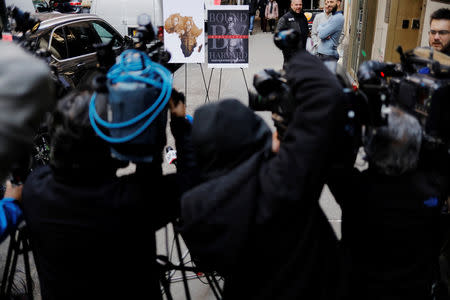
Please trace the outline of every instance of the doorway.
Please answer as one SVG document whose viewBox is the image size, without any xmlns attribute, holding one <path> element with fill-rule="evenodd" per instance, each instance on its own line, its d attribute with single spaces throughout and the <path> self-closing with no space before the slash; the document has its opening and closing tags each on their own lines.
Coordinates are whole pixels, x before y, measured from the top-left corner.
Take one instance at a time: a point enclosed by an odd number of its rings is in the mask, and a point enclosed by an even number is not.
<svg viewBox="0 0 450 300">
<path fill-rule="evenodd" d="M 421 22 L 422 8 L 423 0 L 392 0 L 390 9 L 389 22 L 386 44 L 385 61 L 396 62 L 400 62 L 400 57 L 397 51 L 398 46 L 402 47 L 404 51 L 410 50 L 418 46 L 420 42 L 419 39 L 422 26 Z"/>
</svg>

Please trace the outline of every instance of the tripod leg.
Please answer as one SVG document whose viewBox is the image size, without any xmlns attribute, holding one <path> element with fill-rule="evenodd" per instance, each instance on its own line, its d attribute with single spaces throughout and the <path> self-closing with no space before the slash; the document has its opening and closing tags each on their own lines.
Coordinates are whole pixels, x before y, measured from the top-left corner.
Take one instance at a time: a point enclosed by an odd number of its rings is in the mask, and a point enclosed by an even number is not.
<svg viewBox="0 0 450 300">
<path fill-rule="evenodd" d="M 219 83 L 218 96 L 218 100 L 220 100 L 220 94 L 221 86 L 222 74 L 222 70 L 223 70 L 221 67 L 220 72 Z"/>
<path fill-rule="evenodd" d="M 205 273 L 205 278 L 206 278 L 208 282 L 210 287 L 214 294 L 216 298 L 216 299 L 220 300 L 222 295 L 221 294 L 220 288 L 215 286 L 215 283 L 211 277 L 213 277 L 212 275 L 206 274 Z M 219 294 L 220 291 L 220 296 Z"/>
<path fill-rule="evenodd" d="M 13 233 L 11 234 L 10 235 L 10 240 L 8 248 L 7 256 L 3 274 L 0 293 L 0 299 L 4 298 L 6 294 L 6 290 L 9 272 L 10 272 L 11 263 L 13 252 L 15 240 L 14 233 Z"/>
<path fill-rule="evenodd" d="M 220 296 L 223 297 L 223 291 L 214 275 L 210 275 L 215 286 L 219 292 Z"/>
<path fill-rule="evenodd" d="M 9 272 L 8 281 L 6 292 L 6 297 L 10 297 L 14 280 L 14 275 L 16 271 L 17 263 L 19 252 L 19 248 L 18 241 L 14 239 L 14 253 L 12 259 L 11 268 Z"/>
<path fill-rule="evenodd" d="M 171 294 L 170 288 L 170 284 L 169 280 L 165 277 L 165 274 L 163 274 L 161 280 L 160 280 L 165 292 L 167 300 L 173 300 L 173 298 Z"/>
<path fill-rule="evenodd" d="M 206 101 L 210 102 L 209 95 L 209 88 L 207 87 L 206 80 L 205 78 L 203 69 L 201 63 L 198 63 L 199 66 L 202 74 L 202 77 L 204 85 L 206 92 L 206 97 L 204 102 L 206 103 Z"/>
<path fill-rule="evenodd" d="M 241 69 L 243 76 L 245 84 L 245 85 L 248 91 L 248 86 L 246 78 L 245 73 L 243 68 L 241 68 Z"/>
<path fill-rule="evenodd" d="M 186 62 L 185 67 L 185 94 L 184 92 L 185 96 L 186 102 L 187 100 L 187 75 L 188 77 L 187 70 L 188 65 Z"/>
<path fill-rule="evenodd" d="M 27 293 L 30 300 L 34 299 L 33 298 L 33 283 L 31 275 L 31 270 L 30 266 L 29 255 L 30 247 L 27 235 L 26 234 L 23 230 L 27 230 L 24 227 L 19 233 L 19 238 L 22 242 L 22 248 L 25 271 L 27 288 Z"/>
<path fill-rule="evenodd" d="M 186 275 L 186 271 L 184 269 L 184 265 L 180 242 L 178 233 L 174 231 L 175 238 L 178 255 L 180 263 L 184 286 L 185 291 L 187 300 L 191 300 L 190 292 L 189 289 Z"/>
<path fill-rule="evenodd" d="M 206 98 L 205 96 L 205 102 L 204 100 L 205 104 L 208 98 L 208 101 L 210 101 L 209 98 L 209 93 L 211 81 L 214 69 L 213 67 L 211 70 L 211 71 L 208 83 L 208 86 L 206 90 L 207 96 Z"/>
</svg>

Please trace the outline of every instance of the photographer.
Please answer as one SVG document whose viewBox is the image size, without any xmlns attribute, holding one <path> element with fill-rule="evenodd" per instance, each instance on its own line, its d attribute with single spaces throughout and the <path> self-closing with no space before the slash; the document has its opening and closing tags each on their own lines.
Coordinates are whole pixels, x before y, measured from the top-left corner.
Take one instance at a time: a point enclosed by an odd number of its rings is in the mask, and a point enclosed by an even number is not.
<svg viewBox="0 0 450 300">
<path fill-rule="evenodd" d="M 54 101 L 54 87 L 50 75 L 50 70 L 44 61 L 38 59 L 27 53 L 20 47 L 13 43 L 0 41 L 0 156 L 0 181 L 3 182 L 10 170 L 13 164 L 30 154 L 32 148 L 33 140 L 39 125 L 43 119 L 45 112 L 49 110 Z"/>
<path fill-rule="evenodd" d="M 226 100 L 200 107 L 195 113 L 192 136 L 196 155 L 203 179 L 202 183 L 184 194 L 182 201 L 182 222 L 179 228 L 194 260 L 200 268 L 215 270 L 225 277 L 224 299 L 339 299 L 343 278 L 340 271 L 338 241 L 325 215 L 319 205 L 319 199 L 330 164 L 334 157 L 333 147 L 338 141 L 344 114 L 342 89 L 335 76 L 316 58 L 301 50 L 292 60 L 287 71 L 287 76 L 296 106 L 290 123 L 281 141 L 274 138 L 267 124 L 252 111 L 236 100 Z"/>
<path fill-rule="evenodd" d="M 25 52 L 22 48 L 12 43 L 0 41 L 0 91 L 0 182 L 2 186 L 12 168 L 31 153 L 34 135 L 47 110 L 49 110 L 54 101 L 53 92 L 54 87 L 50 78 L 50 71 L 47 65 L 42 61 Z M 0 202 L 0 241 L 4 240 L 9 233 L 17 226 L 22 219 L 22 212 L 18 203 L 22 187 L 13 185 L 7 180 L 4 197 Z"/>
<path fill-rule="evenodd" d="M 388 124 L 377 129 L 365 147 L 369 168 L 363 172 L 355 169 L 335 174 L 328 182 L 331 191 L 342 207 L 342 242 L 348 254 L 347 264 L 351 274 L 351 299 L 367 295 L 366 299 L 431 299 L 432 285 L 437 278 L 437 266 L 441 234 L 439 226 L 440 207 L 445 199 L 448 188 L 447 177 L 427 166 L 419 166 L 422 137 L 422 130 L 417 120 L 412 116 L 397 108 L 392 107 L 388 117 Z"/>
<path fill-rule="evenodd" d="M 50 124 L 51 141 L 51 165 L 34 170 L 28 177 L 23 189 L 23 201 L 24 215 L 29 229 L 32 248 L 38 272 L 43 299 L 138 299 L 143 298 L 162 299 L 159 283 L 160 274 L 156 262 L 156 244 L 154 232 L 178 216 L 179 212 L 179 198 L 185 185 L 192 181 L 195 166 L 190 141 L 190 124 L 184 117 L 184 104 L 172 105 L 171 129 L 175 137 L 178 154 L 178 174 L 161 175 L 162 151 L 166 141 L 165 135 L 167 115 L 167 107 L 155 118 L 153 130 L 158 139 L 151 145 L 153 162 L 138 163 L 135 174 L 117 177 L 116 170 L 124 164 L 112 158 L 109 144 L 96 135 L 89 119 L 89 105 L 92 94 L 86 91 L 74 91 L 59 101 Z M 103 118 L 106 113 L 105 99 L 98 95 L 97 110 Z"/>
</svg>

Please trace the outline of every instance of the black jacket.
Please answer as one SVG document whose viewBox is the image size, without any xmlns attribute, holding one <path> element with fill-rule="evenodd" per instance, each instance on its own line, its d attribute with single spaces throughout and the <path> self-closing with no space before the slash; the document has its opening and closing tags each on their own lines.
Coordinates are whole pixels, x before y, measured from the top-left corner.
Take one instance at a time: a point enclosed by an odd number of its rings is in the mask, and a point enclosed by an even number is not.
<svg viewBox="0 0 450 300">
<path fill-rule="evenodd" d="M 251 0 L 249 6 L 249 15 L 253 16 L 255 15 L 258 8 L 258 0 Z"/>
<path fill-rule="evenodd" d="M 437 279 L 437 266 L 442 237 L 440 226 L 440 210 L 448 195 L 448 177 L 433 170 L 417 170 L 398 176 L 389 176 L 380 174 L 369 168 L 363 172 L 354 169 L 348 172 L 341 172 L 327 183 L 342 209 L 342 242 L 348 256 L 346 265 L 350 272 L 351 300 L 360 295 L 369 295 L 367 299 L 428 299 L 433 279 Z"/>
<path fill-rule="evenodd" d="M 284 62 L 289 61 L 292 56 L 300 49 L 306 49 L 306 42 L 309 35 L 309 30 L 308 23 L 303 11 L 299 14 L 295 13 L 291 8 L 289 11 L 281 17 L 278 22 L 276 30 L 277 32 L 288 29 L 293 29 L 300 33 L 300 40 L 297 49 L 282 49 L 283 54 L 284 58 Z"/>
<path fill-rule="evenodd" d="M 186 183 L 191 176 L 193 156 L 189 138 L 190 126 L 187 121 L 177 118 L 178 128 L 173 135 L 177 138 L 178 169 L 181 173 L 162 176 L 161 167 L 148 167 L 143 170 L 138 165 L 136 174 L 117 178 L 114 173 L 97 170 L 82 176 L 73 176 L 73 174 L 57 175 L 47 166 L 32 172 L 26 181 L 23 192 L 23 206 L 25 218 L 31 235 L 31 242 L 40 281 L 42 299 L 139 299 L 143 298 L 162 299 L 158 279 L 160 274 L 156 265 L 156 244 L 154 232 L 179 215 L 179 200 L 182 190 L 180 183 Z"/>
<path fill-rule="evenodd" d="M 318 59 L 303 51 L 293 58 L 288 77 L 298 104 L 294 116 L 278 154 L 273 155 L 264 147 L 250 155 L 248 159 L 224 174 L 212 178 L 189 191 L 182 197 L 182 215 L 183 225 L 180 229 L 193 257 L 199 262 L 199 266 L 217 270 L 225 276 L 225 299 L 262 299 L 337 299 L 339 294 L 338 289 L 341 280 L 338 244 L 337 239 L 325 215 L 319 205 L 319 199 L 333 154 L 332 146 L 338 138 L 338 133 L 343 121 L 342 92 L 335 78 Z M 225 143 L 219 139 L 216 143 Z"/>
<path fill-rule="evenodd" d="M 264 17 L 265 15 L 265 9 L 268 2 L 268 0 L 259 0 L 258 3 L 258 8 L 260 12 L 260 16 Z"/>
</svg>

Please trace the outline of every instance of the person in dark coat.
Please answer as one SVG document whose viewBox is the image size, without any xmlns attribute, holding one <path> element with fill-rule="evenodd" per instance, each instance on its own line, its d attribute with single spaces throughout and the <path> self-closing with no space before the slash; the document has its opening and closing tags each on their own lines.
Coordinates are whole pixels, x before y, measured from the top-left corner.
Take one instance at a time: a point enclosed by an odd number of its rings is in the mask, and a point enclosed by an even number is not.
<svg viewBox="0 0 450 300">
<path fill-rule="evenodd" d="M 308 22 L 303 12 L 302 5 L 302 0 L 291 0 L 291 6 L 288 12 L 281 17 L 280 18 L 277 25 L 276 31 L 279 32 L 283 30 L 292 29 L 300 33 L 300 38 L 299 43 L 297 47 L 292 49 L 282 49 L 283 56 L 284 60 L 284 64 L 286 64 L 298 49 L 306 49 L 306 43 L 307 39 L 310 35 L 308 24 Z"/>
<path fill-rule="evenodd" d="M 174 106 L 174 111 L 178 112 L 171 117 L 171 128 L 176 140 L 178 159 L 178 174 L 162 175 L 161 164 L 161 148 L 157 149 L 152 163 L 137 164 L 136 173 L 120 177 L 116 177 L 117 161 L 111 158 L 109 144 L 96 135 L 89 121 L 89 104 L 91 92 L 74 92 L 59 101 L 50 126 L 52 140 L 50 165 L 35 169 L 26 180 L 23 191 L 23 209 L 38 273 L 43 300 L 62 299 L 139 299 L 143 298 L 162 299 L 159 281 L 160 275 L 156 260 L 156 242 L 154 232 L 179 216 L 179 198 L 182 192 L 182 184 L 187 184 L 192 176 L 191 170 L 195 169 L 190 138 L 190 124 Z M 161 124 L 165 134 L 166 108 L 154 121 Z"/>
<path fill-rule="evenodd" d="M 258 5 L 260 20 L 261 24 L 260 22 L 261 30 L 264 32 L 268 31 L 267 30 L 267 20 L 265 16 L 265 11 L 269 0 L 259 0 Z"/>
<path fill-rule="evenodd" d="M 224 299 L 245 300 L 284 299 L 338 299 L 341 279 L 338 243 L 336 236 L 319 204 L 319 200 L 334 152 L 333 147 L 338 140 L 343 124 L 344 111 L 342 90 L 337 80 L 320 61 L 305 51 L 301 51 L 293 58 L 287 75 L 297 106 L 280 146 L 277 139 L 272 140 L 272 132 L 266 123 L 252 111 L 237 100 L 230 99 L 202 106 L 195 112 L 192 135 L 195 152 L 203 182 L 183 195 L 180 230 L 194 260 L 200 269 L 217 271 L 225 278 Z"/>
<path fill-rule="evenodd" d="M 419 122 L 412 116 L 393 106 L 388 116 L 388 124 L 377 129 L 365 146 L 368 163 L 368 169 L 361 171 L 355 168 L 347 170 L 342 169 L 327 182 L 329 187 L 342 209 L 342 244 L 346 254 L 346 265 L 349 269 L 349 299 L 388 300 L 417 299 L 431 299 L 432 286 L 439 281 L 438 255 L 442 242 L 442 233 L 440 227 L 440 210 L 448 195 L 448 160 L 422 160 L 430 155 L 422 147 L 422 131 Z"/>
<path fill-rule="evenodd" d="M 249 4 L 249 33 L 252 34 L 254 26 L 254 21 L 257 9 L 258 9 L 258 0 L 251 0 Z"/>
</svg>

